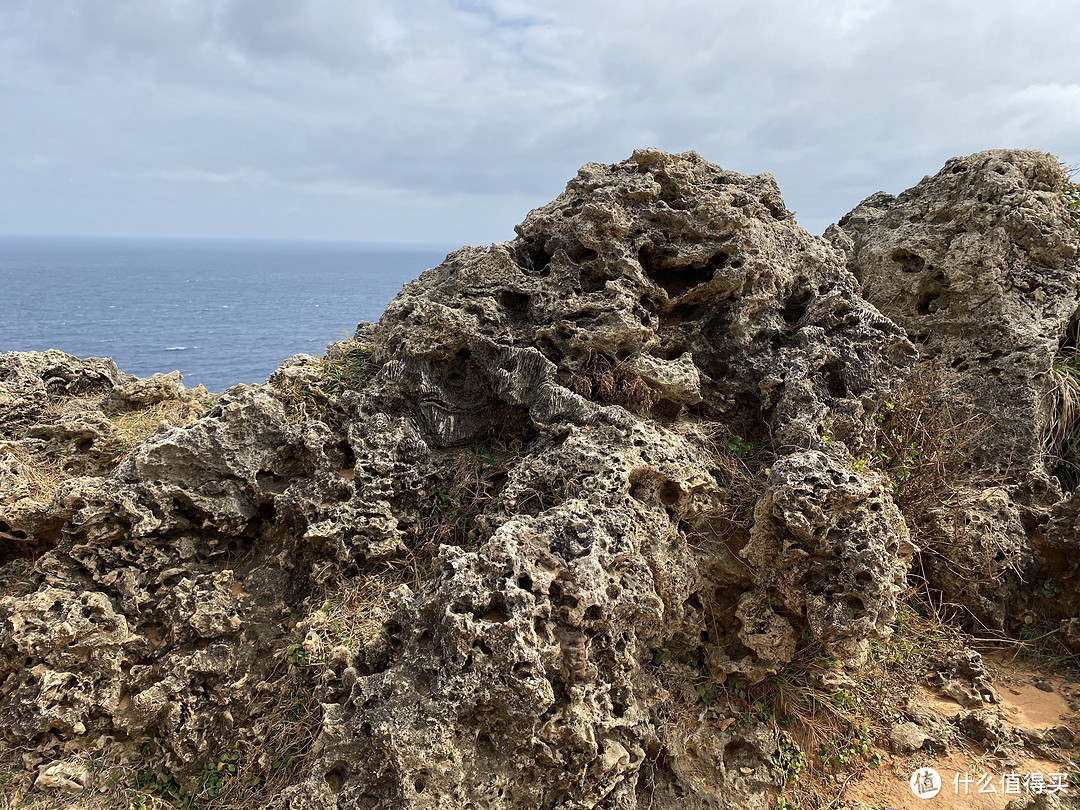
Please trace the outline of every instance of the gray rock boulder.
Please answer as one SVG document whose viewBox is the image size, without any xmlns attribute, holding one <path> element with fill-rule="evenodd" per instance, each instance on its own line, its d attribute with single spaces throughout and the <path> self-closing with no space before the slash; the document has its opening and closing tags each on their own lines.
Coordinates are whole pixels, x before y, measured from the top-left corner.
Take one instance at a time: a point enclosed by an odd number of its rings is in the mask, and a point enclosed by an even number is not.
<svg viewBox="0 0 1080 810">
<path fill-rule="evenodd" d="M 225 755 L 274 809 L 329 808 L 593 807 L 768 808 L 784 780 L 779 732 L 759 722 L 733 727 L 719 696 L 729 675 L 749 684 L 783 668 L 811 641 L 852 667 L 863 661 L 871 639 L 889 635 L 912 546 L 890 482 L 867 466 L 880 438 L 880 412 L 915 363 L 916 349 L 900 327 L 860 296 L 860 281 L 828 243 L 797 228 L 771 176 L 742 177 L 698 157 L 643 150 L 617 165 L 587 164 L 555 201 L 528 214 L 511 242 L 459 250 L 403 289 L 380 320 L 318 358 L 292 357 L 263 386 L 236 386 L 191 424 L 160 427 L 117 460 L 61 482 L 0 571 L 14 586 L 0 594 L 0 751 L 24 751 L 24 766 L 58 789 L 74 789 L 59 763 L 88 745 L 105 758 L 159 767 L 194 793 Z M 54 388 L 79 386 L 81 378 L 25 372 L 37 359 L 8 359 L 24 403 L 3 411 L 22 441 L 54 442 L 63 458 L 85 458 L 109 436 L 105 421 L 86 415 L 30 438 Z M 168 375 L 137 382 L 102 372 L 100 390 L 119 410 L 154 408 L 186 396 Z M 852 268 L 876 250 L 854 223 L 875 223 L 873 206 L 845 223 Z M 1015 226 L 1039 261 L 1052 263 L 1068 241 L 1030 234 Z M 1018 500 L 1001 522 L 1023 530 L 1042 506 Z"/>
<path fill-rule="evenodd" d="M 942 377 L 942 386 L 956 402 L 969 407 L 981 427 L 970 449 L 973 472 L 1017 482 L 1030 470 L 1046 470 L 1045 442 L 1053 415 L 1051 363 L 1075 318 L 1080 296 L 1080 277 L 1076 270 L 1078 239 L 1062 194 L 1066 175 L 1053 155 L 1019 150 L 993 150 L 947 161 L 941 171 L 895 198 L 881 193 L 869 197 L 825 234 L 846 257 L 849 270 L 859 279 L 863 297 L 903 328 Z"/>
<path fill-rule="evenodd" d="M 1042 484 L 1056 464 L 1054 435 L 1058 404 L 1053 364 L 1060 347 L 1075 336 L 1080 287 L 1077 259 L 1078 235 L 1064 197 L 1065 175 L 1057 159 L 1042 152 L 995 150 L 949 160 L 940 172 L 894 198 L 881 192 L 870 197 L 828 230 L 825 236 L 846 256 L 848 269 L 859 279 L 863 296 L 906 331 L 922 353 L 920 373 L 935 379 L 938 411 L 954 415 L 951 425 L 941 419 L 940 429 L 950 431 L 950 441 L 964 443 L 964 462 L 939 491 L 940 504 L 916 528 L 928 552 L 923 558 L 930 585 L 976 623 L 999 629 L 1023 611 L 1030 583 L 1057 558 L 1043 553 L 1038 525 L 1045 523 L 1056 498 L 1055 487 Z M 1041 488 L 1042 498 L 1030 497 Z"/>
</svg>

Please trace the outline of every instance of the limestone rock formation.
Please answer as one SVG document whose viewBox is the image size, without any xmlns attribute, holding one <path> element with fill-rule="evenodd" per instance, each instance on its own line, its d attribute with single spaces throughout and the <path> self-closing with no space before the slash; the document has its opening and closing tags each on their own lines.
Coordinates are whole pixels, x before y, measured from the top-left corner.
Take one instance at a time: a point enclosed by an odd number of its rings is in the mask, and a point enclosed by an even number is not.
<svg viewBox="0 0 1080 810">
<path fill-rule="evenodd" d="M 1061 409 L 1059 373 L 1053 368 L 1061 346 L 1075 339 L 1080 297 L 1080 276 L 1077 272 L 1078 234 L 1062 193 L 1066 178 L 1056 157 L 1016 150 L 994 150 L 948 161 L 941 171 L 895 198 L 882 192 L 869 197 L 825 234 L 846 255 L 848 267 L 860 281 L 863 297 L 905 329 L 920 350 L 925 373 L 937 380 L 937 408 L 964 415 L 957 421 L 965 426 L 965 464 L 954 475 L 961 483 L 920 527 L 935 552 L 924 560 L 932 585 L 979 623 L 997 629 L 1019 614 L 1029 584 L 1055 564 L 1035 548 L 1032 530 L 1046 521 L 1061 492 L 1049 475 L 1058 461 L 1052 439 Z M 1010 484 L 1027 492 L 1008 492 Z"/>
<path fill-rule="evenodd" d="M 1044 443 L 1053 410 L 1051 363 L 1075 316 L 1080 295 L 1080 280 L 1075 272 L 1078 241 L 1061 193 L 1065 179 L 1057 159 L 1050 155 L 1012 150 L 997 150 L 949 160 L 939 173 L 895 198 L 881 193 L 868 198 L 826 233 L 847 255 L 849 269 L 859 278 L 864 298 L 905 329 L 942 377 L 942 387 L 987 422 L 969 449 L 973 469 L 1015 481 L 1046 466 Z"/>
<path fill-rule="evenodd" d="M 812 648 L 854 672 L 873 640 L 890 634 L 914 546 L 903 512 L 903 469 L 880 464 L 883 432 L 918 350 L 955 371 L 954 397 L 1014 396 L 994 439 L 979 445 L 979 470 L 1012 453 L 1033 476 L 1038 467 L 1025 442 L 1045 428 L 1038 379 L 1023 391 L 1018 373 L 977 389 L 982 373 L 954 366 L 949 341 L 932 336 L 947 295 L 884 315 L 863 294 L 905 256 L 881 223 L 908 204 L 928 210 L 920 225 L 901 212 L 894 229 L 928 228 L 922 260 L 959 279 L 959 250 L 977 251 L 963 231 L 982 215 L 999 250 L 985 295 L 1004 314 L 1016 369 L 1051 358 L 1078 286 L 1049 194 L 1055 178 L 1026 152 L 1003 158 L 999 195 L 969 206 L 962 186 L 951 209 L 929 192 L 864 205 L 831 235 L 846 255 L 797 227 L 770 175 L 741 176 L 688 154 L 642 150 L 617 165 L 587 164 L 555 201 L 528 214 L 510 243 L 460 249 L 401 291 L 380 320 L 318 358 L 292 357 L 263 385 L 234 387 L 212 402 L 168 374 L 141 381 L 120 374 L 109 361 L 5 354 L 0 372 L 2 587 L 0 594 L 0 762 L 17 758 L 42 788 L 80 789 L 69 760 L 90 755 L 156 769 L 156 786 L 214 799 L 229 785 L 257 785 L 279 810 L 346 808 L 769 808 L 790 773 L 792 743 L 774 724 L 735 715 L 725 685 L 757 683 Z M 1028 534 L 1059 490 L 1027 483 L 994 513 L 1019 555 L 1034 554 Z M 115 442 L 119 414 L 184 412 L 131 448 Z M 31 466 L 52 458 L 60 468 L 48 498 L 18 496 Z M 1002 606 L 994 592 L 970 595 Z M 994 553 L 971 542 L 964 554 Z"/>
</svg>

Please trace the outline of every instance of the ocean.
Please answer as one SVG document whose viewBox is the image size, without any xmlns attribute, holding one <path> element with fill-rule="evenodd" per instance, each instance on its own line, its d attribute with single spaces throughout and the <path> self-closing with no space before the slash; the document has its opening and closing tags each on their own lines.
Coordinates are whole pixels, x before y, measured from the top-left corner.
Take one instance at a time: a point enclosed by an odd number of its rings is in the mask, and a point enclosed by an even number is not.
<svg viewBox="0 0 1080 810">
<path fill-rule="evenodd" d="M 452 246 L 234 240 L 114 239 L 38 237 L 0 237 L 0 351 L 58 349 L 80 357 L 113 357 L 122 371 L 142 376 L 179 369 L 187 386 L 202 384 L 215 393 L 235 384 L 262 382 L 285 359 L 297 353 L 320 354 L 328 343 L 350 336 L 360 321 L 375 321 L 404 284 L 443 261 Z"/>
</svg>

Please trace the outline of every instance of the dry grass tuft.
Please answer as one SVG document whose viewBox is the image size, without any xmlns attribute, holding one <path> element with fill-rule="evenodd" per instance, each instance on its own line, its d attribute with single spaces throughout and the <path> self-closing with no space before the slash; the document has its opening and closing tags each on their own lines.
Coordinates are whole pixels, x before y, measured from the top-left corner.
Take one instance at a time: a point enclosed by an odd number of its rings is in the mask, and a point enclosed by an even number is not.
<svg viewBox="0 0 1080 810">
<path fill-rule="evenodd" d="M 48 504 L 64 481 L 79 475 L 107 475 L 135 447 L 163 426 L 176 427 L 191 423 L 212 407 L 214 399 L 184 401 L 168 400 L 140 408 L 112 410 L 105 399 L 99 396 L 68 398 L 55 401 L 42 413 L 37 424 L 46 428 L 81 411 L 103 414 L 113 426 L 114 432 L 107 440 L 96 442 L 84 450 L 76 450 L 74 445 L 67 446 L 62 439 L 56 447 L 49 441 L 0 441 L 0 450 L 16 462 L 20 480 L 17 490 L 22 497 L 43 505 Z"/>
<path fill-rule="evenodd" d="M 972 414 L 971 410 L 960 406 L 947 396 L 939 379 L 928 371 L 912 376 L 899 387 L 892 401 L 885 401 L 876 415 L 878 429 L 873 456 L 861 463 L 879 471 L 891 481 L 898 506 L 911 523 L 917 523 L 928 508 L 942 504 L 956 487 L 957 481 L 968 473 L 970 451 L 977 438 L 988 429 L 988 421 Z"/>
<path fill-rule="evenodd" d="M 16 465 L 14 473 L 20 480 L 16 490 L 20 496 L 44 506 L 50 502 L 62 482 L 71 476 L 57 460 L 46 455 L 33 452 L 25 446 L 12 442 L 0 442 L 0 451 L 14 461 Z"/>
<path fill-rule="evenodd" d="M 1051 370 L 1053 410 L 1054 415 L 1044 442 L 1044 450 L 1053 475 L 1057 476 L 1065 490 L 1074 491 L 1080 486 L 1080 350 L 1077 333 L 1078 324 L 1074 324 L 1053 362 Z"/>
<path fill-rule="evenodd" d="M 106 449 L 113 457 L 116 464 L 135 447 L 162 427 L 181 427 L 191 423 L 206 413 L 217 402 L 214 397 L 202 401 L 192 402 L 177 400 L 169 400 L 157 403 L 141 408 L 104 412 L 117 430 L 117 435 Z"/>
<path fill-rule="evenodd" d="M 295 421 L 301 422 L 311 419 L 325 420 L 329 413 L 332 402 L 348 390 L 362 391 L 382 366 L 375 359 L 375 345 L 350 339 L 332 347 L 325 356 L 318 359 L 317 381 L 297 377 L 274 385 L 277 395 L 283 402 L 290 417 Z"/>
<path fill-rule="evenodd" d="M 418 586 L 416 560 L 384 562 L 382 571 L 368 574 L 328 595 L 320 608 L 305 621 L 311 630 L 303 645 L 305 654 L 313 661 L 325 661 L 334 647 L 344 647 L 351 651 L 376 642 L 382 634 L 385 623 L 391 611 L 391 593 L 403 584 Z"/>
<path fill-rule="evenodd" d="M 643 379 L 638 371 L 625 363 L 616 363 L 601 355 L 595 355 L 572 381 L 572 387 L 575 392 L 584 397 L 604 405 L 620 405 L 633 413 L 642 414 L 647 413 L 658 400 L 657 394 Z"/>
<path fill-rule="evenodd" d="M 417 542 L 415 546 L 418 555 L 429 556 L 442 544 L 468 547 L 478 541 L 478 529 L 476 521 L 501 489 L 511 468 L 527 451 L 527 445 L 519 440 L 504 440 L 493 438 L 475 442 L 472 448 L 461 455 L 444 486 L 437 490 L 415 531 Z"/>
<path fill-rule="evenodd" d="M 747 542 L 753 522 L 756 503 L 766 488 L 769 469 L 775 457 L 773 453 L 714 424 L 695 425 L 694 442 L 702 447 L 711 461 L 709 469 L 717 484 L 718 491 L 709 509 L 692 522 L 687 541 L 692 550 L 706 558 L 722 553 L 739 564 L 737 554 Z"/>
</svg>

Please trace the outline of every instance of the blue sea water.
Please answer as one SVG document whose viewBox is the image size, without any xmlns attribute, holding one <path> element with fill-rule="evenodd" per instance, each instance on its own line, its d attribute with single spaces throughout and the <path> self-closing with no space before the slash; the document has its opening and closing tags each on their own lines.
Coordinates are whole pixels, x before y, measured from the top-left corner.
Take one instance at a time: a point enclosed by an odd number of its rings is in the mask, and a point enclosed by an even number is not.
<svg viewBox="0 0 1080 810">
<path fill-rule="evenodd" d="M 375 321 L 403 284 L 442 262 L 450 247 L 419 245 L 376 245 L 357 243 L 215 240 L 113 239 L 39 237 L 0 237 L 0 351 L 59 349 L 77 356 L 113 357 L 122 371 L 142 376 L 178 369 L 189 387 L 201 384 L 216 392 L 238 383 L 262 382 L 286 358 L 298 353 L 319 354 L 329 343 L 353 333 L 359 321 Z"/>
</svg>

